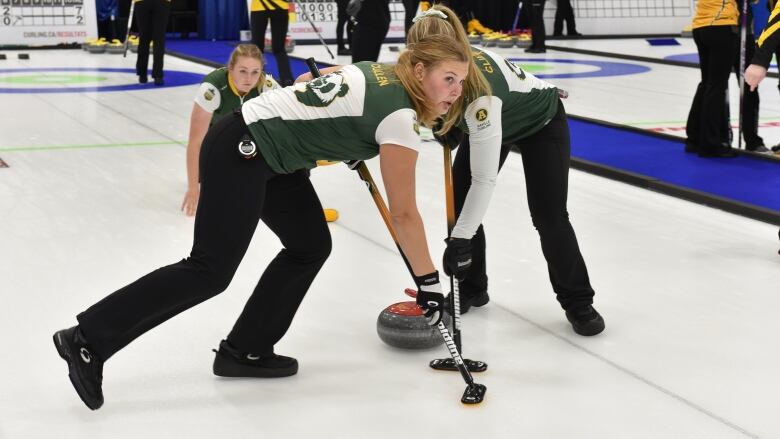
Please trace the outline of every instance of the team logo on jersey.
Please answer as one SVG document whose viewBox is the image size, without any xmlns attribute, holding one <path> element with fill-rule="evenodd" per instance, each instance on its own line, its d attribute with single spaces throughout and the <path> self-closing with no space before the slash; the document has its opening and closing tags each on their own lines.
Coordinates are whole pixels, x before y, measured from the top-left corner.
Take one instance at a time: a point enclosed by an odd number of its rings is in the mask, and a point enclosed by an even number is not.
<svg viewBox="0 0 780 439">
<path fill-rule="evenodd" d="M 211 101 L 215 96 L 215 89 L 214 91 L 211 87 L 204 92 L 204 99 L 207 101 Z"/>
<path fill-rule="evenodd" d="M 524 72 L 521 68 L 511 61 L 510 61 L 506 59 L 504 60 L 507 65 L 519 78 L 523 80 L 527 78 Z"/>
<path fill-rule="evenodd" d="M 491 122 L 488 118 L 488 112 L 486 108 L 481 108 L 476 111 L 475 116 L 478 122 L 477 127 L 477 131 L 481 131 L 490 127 L 491 127 Z"/>
<path fill-rule="evenodd" d="M 298 101 L 308 106 L 323 107 L 329 106 L 336 98 L 345 96 L 348 93 L 349 89 L 341 72 L 335 72 L 315 79 L 305 84 L 303 89 L 296 89 L 295 92 Z"/>
</svg>

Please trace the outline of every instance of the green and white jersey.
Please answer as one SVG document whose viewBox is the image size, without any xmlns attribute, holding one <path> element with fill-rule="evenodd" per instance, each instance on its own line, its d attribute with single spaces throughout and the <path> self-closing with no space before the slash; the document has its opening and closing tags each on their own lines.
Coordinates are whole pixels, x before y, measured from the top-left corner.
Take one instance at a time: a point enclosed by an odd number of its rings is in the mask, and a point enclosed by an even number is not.
<svg viewBox="0 0 780 439">
<path fill-rule="evenodd" d="M 559 100 L 557 87 L 537 78 L 510 61 L 491 51 L 473 48 L 473 60 L 488 81 L 492 89 L 492 97 L 482 97 L 471 103 L 465 112 L 464 118 L 470 134 L 474 135 L 500 125 L 502 144 L 512 143 L 534 134 L 547 124 L 557 112 Z"/>
<path fill-rule="evenodd" d="M 230 114 L 232 110 L 239 107 L 246 101 L 256 97 L 266 91 L 281 88 L 277 81 L 276 82 L 270 74 L 265 73 L 256 87 L 252 89 L 247 93 L 243 95 L 239 92 L 229 75 L 227 68 L 223 67 L 213 71 L 205 77 L 196 94 L 195 103 L 208 112 L 212 114 L 210 125 L 213 125 L 218 119 L 226 114 Z"/>
<path fill-rule="evenodd" d="M 496 182 L 502 145 L 518 141 L 535 133 L 545 126 L 557 113 L 559 102 L 558 92 L 555 86 L 539 79 L 497 54 L 486 50 L 472 48 L 472 59 L 492 87 L 492 96 L 483 96 L 476 99 L 467 106 L 464 112 L 462 126 L 469 133 L 472 182 L 459 218 L 452 232 L 453 237 L 469 239 L 473 237 L 487 210 Z"/>
<path fill-rule="evenodd" d="M 244 120 L 269 166 L 278 174 L 316 167 L 316 160 L 366 160 L 378 155 L 380 144 L 396 144 L 418 151 L 420 147 L 419 128 L 415 111 L 404 88 L 387 65 L 368 62 L 360 62 L 314 80 L 265 93 L 244 103 L 242 110 Z"/>
</svg>

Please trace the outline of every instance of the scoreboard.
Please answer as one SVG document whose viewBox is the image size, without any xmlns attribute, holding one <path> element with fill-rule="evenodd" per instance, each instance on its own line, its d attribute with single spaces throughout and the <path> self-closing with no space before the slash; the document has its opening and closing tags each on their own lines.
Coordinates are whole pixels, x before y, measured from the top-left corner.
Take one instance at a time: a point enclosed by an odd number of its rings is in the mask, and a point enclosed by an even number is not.
<svg viewBox="0 0 780 439">
<path fill-rule="evenodd" d="M 79 43 L 88 38 L 93 38 L 97 36 L 95 0 L 0 0 L 0 45 L 18 45 L 31 46 L 54 45 L 62 43 Z"/>
</svg>

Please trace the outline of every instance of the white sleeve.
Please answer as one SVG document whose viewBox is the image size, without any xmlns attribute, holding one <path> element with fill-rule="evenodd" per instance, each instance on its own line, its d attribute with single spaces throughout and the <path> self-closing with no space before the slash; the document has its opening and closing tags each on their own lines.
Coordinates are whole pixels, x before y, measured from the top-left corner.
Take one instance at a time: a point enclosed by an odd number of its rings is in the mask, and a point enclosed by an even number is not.
<svg viewBox="0 0 780 439">
<path fill-rule="evenodd" d="M 495 96 L 483 96 L 471 103 L 467 108 L 464 114 L 464 118 L 468 127 L 470 147 L 471 185 L 465 199 L 463 207 L 451 236 L 457 238 L 471 239 L 481 223 L 488 208 L 494 189 L 498 172 L 502 138 L 502 121 L 501 117 L 502 103 L 501 99 Z"/>
<path fill-rule="evenodd" d="M 197 104 L 207 112 L 212 113 L 220 107 L 221 103 L 221 96 L 216 87 L 212 84 L 207 82 L 202 82 L 196 94 L 195 103 Z"/>
<path fill-rule="evenodd" d="M 386 117 L 379 123 L 375 133 L 375 140 L 379 145 L 386 144 L 395 144 L 419 151 L 421 146 L 421 142 L 419 132 L 419 127 L 416 116 L 416 111 L 406 108 L 397 110 Z"/>
</svg>

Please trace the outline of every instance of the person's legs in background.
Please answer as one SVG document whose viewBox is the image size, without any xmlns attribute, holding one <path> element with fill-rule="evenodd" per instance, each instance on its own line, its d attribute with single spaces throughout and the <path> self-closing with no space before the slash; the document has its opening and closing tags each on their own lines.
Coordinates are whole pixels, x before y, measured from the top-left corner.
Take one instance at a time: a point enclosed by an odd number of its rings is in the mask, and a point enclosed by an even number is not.
<svg viewBox="0 0 780 439">
<path fill-rule="evenodd" d="M 354 29 L 354 24 L 346 11 L 346 7 L 349 1 L 350 0 L 337 0 L 337 23 L 336 27 L 337 47 L 337 55 L 347 56 L 351 55 L 352 40 L 352 36 Z M 344 37 L 344 28 L 346 24 L 346 32 L 347 36 L 346 41 L 350 48 L 347 48 Z"/>
<path fill-rule="evenodd" d="M 701 128 L 700 124 L 701 118 L 701 108 L 702 98 L 709 71 L 709 55 L 699 33 L 694 31 L 693 38 L 696 45 L 699 59 L 700 79 L 690 108 L 686 124 L 686 131 L 685 152 L 697 153 L 701 142 Z"/>
<path fill-rule="evenodd" d="M 780 63 L 780 46 L 777 47 L 775 54 L 775 61 L 776 63 Z M 779 143 L 772 147 L 771 146 L 771 151 L 776 153 L 780 153 L 780 143 Z M 780 79 L 778 82 L 777 88 L 778 86 L 778 91 L 780 91 Z"/>
<path fill-rule="evenodd" d="M 742 132 L 745 143 L 745 148 L 750 151 L 759 152 L 769 152 L 765 145 L 763 140 L 758 134 L 759 113 L 760 101 L 758 89 L 751 91 L 749 86 L 745 84 L 744 88 L 742 122 Z M 749 33 L 746 37 L 745 56 L 747 66 L 752 58 L 756 48 L 755 36 Z M 740 77 L 739 69 L 740 65 L 739 50 L 737 50 L 733 69 L 739 85 Z"/>
<path fill-rule="evenodd" d="M 555 16 L 554 23 L 553 36 L 559 37 L 563 35 L 563 24 L 564 18 L 566 14 L 566 7 L 569 6 L 570 7 L 568 0 L 558 0 L 557 3 Z"/>
<path fill-rule="evenodd" d="M 148 83 L 148 64 L 150 45 L 152 38 L 152 13 L 153 9 L 150 2 L 142 1 L 135 4 L 135 19 L 138 27 L 139 35 L 139 42 L 136 65 L 136 73 L 139 78 L 140 83 Z"/>
<path fill-rule="evenodd" d="M 265 46 L 265 36 L 269 19 L 269 11 L 253 11 L 250 15 L 250 25 L 252 38 L 252 42 L 260 49 L 261 53 L 264 52 Z"/>
<path fill-rule="evenodd" d="M 408 34 L 409 29 L 412 25 L 413 20 L 416 15 L 417 10 L 419 6 L 420 0 L 403 0 L 403 3 L 405 11 L 405 34 Z"/>
<path fill-rule="evenodd" d="M 151 0 L 156 2 L 152 14 L 152 36 L 154 43 L 153 48 L 153 64 L 152 75 L 155 85 L 163 85 L 163 80 L 165 45 L 165 37 L 171 5 L 170 2 L 163 0 Z"/>
<path fill-rule="evenodd" d="M 380 50 L 389 29 L 390 21 L 389 5 L 387 0 L 364 0 L 363 4 L 357 17 L 357 24 L 353 35 L 352 44 L 352 63 L 363 61 L 377 61 L 379 56 Z"/>
<path fill-rule="evenodd" d="M 525 52 L 532 53 L 546 53 L 545 33 L 545 29 L 543 15 L 545 0 L 530 0 L 531 6 L 531 20 L 532 42 L 531 46 L 525 50 Z"/>
<path fill-rule="evenodd" d="M 554 29 L 553 36 L 562 36 L 563 28 L 563 22 L 566 21 L 567 36 L 574 36 L 581 35 L 576 31 L 576 27 L 573 9 L 570 0 L 558 0 L 554 23 Z"/>
<path fill-rule="evenodd" d="M 270 18 L 272 41 L 272 51 L 278 67 L 279 73 L 279 81 L 282 86 L 287 86 L 293 84 L 293 79 L 289 60 L 285 46 L 285 42 L 289 26 L 289 16 L 287 10 L 277 9 L 270 12 Z"/>
<path fill-rule="evenodd" d="M 700 128 L 698 150 L 698 154 L 703 157 L 733 157 L 736 153 L 731 149 L 730 132 L 730 122 L 726 116 L 726 111 L 728 87 L 728 79 L 733 64 L 734 54 L 737 50 L 739 38 L 737 34 L 733 32 L 731 26 L 708 26 L 694 29 L 695 38 L 698 33 L 702 48 L 700 53 L 704 54 L 704 59 L 699 62 L 703 65 L 703 88 L 701 98 L 699 122 Z"/>
</svg>

